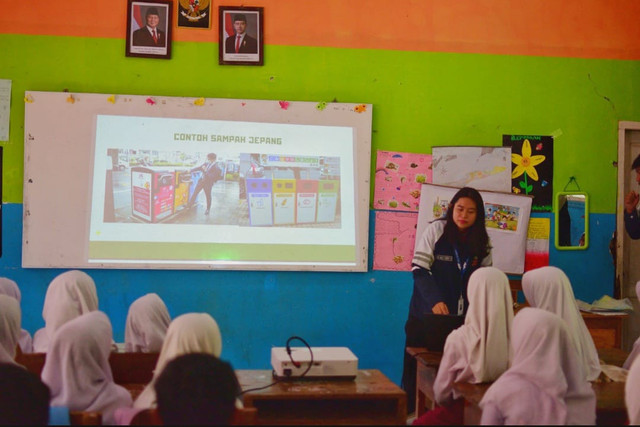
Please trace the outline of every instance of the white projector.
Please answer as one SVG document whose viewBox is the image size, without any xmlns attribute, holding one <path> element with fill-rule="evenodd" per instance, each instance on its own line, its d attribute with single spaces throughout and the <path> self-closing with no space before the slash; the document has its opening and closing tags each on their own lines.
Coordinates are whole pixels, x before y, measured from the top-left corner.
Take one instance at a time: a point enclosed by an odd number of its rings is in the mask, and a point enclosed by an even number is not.
<svg viewBox="0 0 640 427">
<path fill-rule="evenodd" d="M 304 378 L 315 379 L 353 379 L 356 377 L 358 368 L 358 359 L 347 347 L 310 347 L 313 354 L 313 363 L 310 369 L 304 376 Z M 274 376 L 281 379 L 292 378 L 300 378 L 303 373 L 308 369 L 311 362 L 311 355 L 308 347 L 290 347 L 291 353 L 291 357 L 287 352 L 286 347 L 273 347 L 271 351 L 271 362 L 274 372 Z"/>
</svg>

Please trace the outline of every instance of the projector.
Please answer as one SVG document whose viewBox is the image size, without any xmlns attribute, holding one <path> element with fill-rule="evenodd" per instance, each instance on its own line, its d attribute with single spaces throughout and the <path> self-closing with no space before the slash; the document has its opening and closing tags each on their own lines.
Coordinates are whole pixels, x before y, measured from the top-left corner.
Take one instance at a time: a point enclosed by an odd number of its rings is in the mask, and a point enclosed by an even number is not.
<svg viewBox="0 0 640 427">
<path fill-rule="evenodd" d="M 310 347 L 313 354 L 313 364 L 303 378 L 314 379 L 355 379 L 358 368 L 358 359 L 347 347 Z M 291 353 L 291 357 L 287 352 L 286 347 L 273 347 L 271 351 L 271 362 L 274 372 L 274 377 L 281 379 L 293 378 L 300 378 L 303 373 L 308 369 L 311 362 L 311 356 L 309 348 L 305 347 L 290 347 Z M 295 366 L 296 362 L 299 366 Z"/>
</svg>

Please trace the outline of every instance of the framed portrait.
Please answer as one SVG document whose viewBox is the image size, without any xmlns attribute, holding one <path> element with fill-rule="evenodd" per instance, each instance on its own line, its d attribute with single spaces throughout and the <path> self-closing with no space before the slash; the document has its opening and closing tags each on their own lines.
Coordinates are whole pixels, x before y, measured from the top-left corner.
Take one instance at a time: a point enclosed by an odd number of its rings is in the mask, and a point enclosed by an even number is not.
<svg viewBox="0 0 640 427">
<path fill-rule="evenodd" d="M 170 59 L 171 55 L 172 26 L 171 24 L 172 10 L 173 2 L 160 0 L 149 1 L 128 0 L 127 19 L 126 52 L 126 56 L 165 59 Z"/>
<path fill-rule="evenodd" d="M 241 7 L 219 6 L 219 65 L 263 65 L 263 7 Z"/>
<path fill-rule="evenodd" d="M 177 3 L 177 26 L 185 28 L 197 28 L 206 29 L 210 28 L 211 16 L 211 0 L 179 0 Z"/>
</svg>

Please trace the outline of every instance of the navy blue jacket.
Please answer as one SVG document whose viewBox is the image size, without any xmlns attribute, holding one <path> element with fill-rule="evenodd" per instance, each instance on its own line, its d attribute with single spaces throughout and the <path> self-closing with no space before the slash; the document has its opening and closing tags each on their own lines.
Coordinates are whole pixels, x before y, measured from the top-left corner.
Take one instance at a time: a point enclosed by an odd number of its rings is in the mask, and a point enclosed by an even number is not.
<svg viewBox="0 0 640 427">
<path fill-rule="evenodd" d="M 441 237 L 434 246 L 434 260 L 430 270 L 419 266 L 414 266 L 413 274 L 414 280 L 414 286 L 409 309 L 409 316 L 420 318 L 426 313 L 432 313 L 433 306 L 439 302 L 444 302 L 447 306 L 450 314 L 458 314 L 458 301 L 461 293 L 464 301 L 464 315 L 468 309 L 467 286 L 470 275 L 481 266 L 481 260 L 476 257 L 468 259 L 466 253 L 459 252 L 461 265 L 467 260 L 467 267 L 462 275 L 459 268 L 453 245 Z"/>
<path fill-rule="evenodd" d="M 630 238 L 635 240 L 640 239 L 640 218 L 637 212 L 634 209 L 634 212 L 630 214 L 624 209 L 624 220 L 625 228 Z"/>
</svg>

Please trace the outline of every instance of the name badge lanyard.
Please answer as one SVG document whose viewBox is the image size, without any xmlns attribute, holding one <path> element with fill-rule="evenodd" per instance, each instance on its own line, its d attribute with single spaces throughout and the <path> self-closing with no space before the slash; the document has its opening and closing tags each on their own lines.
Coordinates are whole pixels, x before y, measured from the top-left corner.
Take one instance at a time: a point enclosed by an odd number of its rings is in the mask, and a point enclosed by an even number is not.
<svg viewBox="0 0 640 427">
<path fill-rule="evenodd" d="M 456 260 L 457 265 L 460 272 L 461 280 L 464 280 L 464 276 L 468 268 L 470 258 L 468 258 L 462 263 L 460 259 L 459 252 L 458 254 L 457 248 L 454 248 L 454 253 Z M 464 310 L 464 302 L 463 295 L 461 287 L 458 303 L 458 315 L 462 315 Z"/>
</svg>

